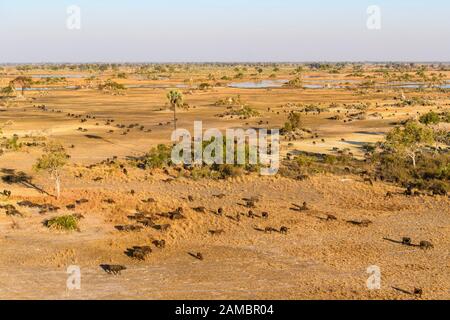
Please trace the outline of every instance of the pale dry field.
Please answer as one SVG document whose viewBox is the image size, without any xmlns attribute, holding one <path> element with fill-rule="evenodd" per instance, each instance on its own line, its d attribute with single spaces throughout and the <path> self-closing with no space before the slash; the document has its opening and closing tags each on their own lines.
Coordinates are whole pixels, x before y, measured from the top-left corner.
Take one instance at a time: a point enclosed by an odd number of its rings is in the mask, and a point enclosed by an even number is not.
<svg viewBox="0 0 450 320">
<path fill-rule="evenodd" d="M 0 181 L 0 189 L 12 190 L 12 198 L 0 200 L 2 204 L 13 204 L 23 213 L 23 217 L 9 217 L 0 209 L 0 299 L 346 299 L 411 299 L 418 298 L 398 290 L 423 289 L 422 299 L 450 299 L 450 201 L 448 197 L 404 196 L 402 188 L 379 182 L 371 186 L 355 175 L 317 175 L 301 181 L 278 177 L 259 177 L 255 174 L 219 181 L 179 178 L 168 181 L 174 172 L 148 171 L 128 167 L 128 176 L 115 167 L 99 166 L 89 170 L 86 166 L 116 156 L 122 160 L 132 156 L 140 156 L 159 143 L 170 143 L 172 113 L 166 105 L 167 88 L 132 88 L 117 97 L 90 89 L 27 92 L 26 97 L 1 108 L 0 123 L 11 122 L 4 130 L 5 135 L 31 135 L 62 141 L 71 156 L 71 164 L 63 175 L 63 197 L 58 201 L 36 189 L 53 192 L 48 176 L 35 174 L 31 168 L 42 150 L 32 147 L 0 156 L 1 176 L 23 173 L 32 177 L 34 186 Z M 191 109 L 179 112 L 178 127 L 192 130 L 193 121 L 202 119 L 204 128 L 259 127 L 282 127 L 290 108 L 281 106 L 288 103 L 319 104 L 326 108 L 330 103 L 347 104 L 371 102 L 367 119 L 346 122 L 328 119 L 337 114 L 337 109 L 302 116 L 304 125 L 320 137 L 282 143 L 282 154 L 298 150 L 320 153 L 333 153 L 333 148 L 348 148 L 357 157 L 363 156 L 362 143 L 381 141 L 395 122 L 434 110 L 448 109 L 450 101 L 446 94 L 434 92 L 419 93 L 405 90 L 407 96 L 427 96 L 435 102 L 434 106 L 394 108 L 399 91 L 387 90 L 358 94 L 346 89 L 243 89 L 216 87 L 204 91 L 181 89 Z M 245 120 L 220 118 L 215 115 L 226 112 L 226 107 L 213 105 L 218 100 L 237 95 L 261 113 L 261 117 Z M 139 211 L 145 211 L 161 224 L 169 223 L 172 227 L 164 233 L 149 227 L 137 232 L 120 232 L 115 226 L 133 223 L 128 217 Z M 79 232 L 61 232 L 47 229 L 42 222 L 55 215 L 82 213 Z M 167 241 L 166 249 L 155 248 L 145 261 L 136 261 L 123 253 L 129 247 L 147 245 L 160 238 Z M 211 70 L 197 73 L 175 75 L 169 80 L 156 81 L 127 79 L 117 81 L 129 84 L 149 84 L 175 86 L 187 78 L 203 79 Z M 66 267 L 77 264 L 82 270 L 82 289 L 69 292 L 66 287 Z M 366 284 L 369 274 L 365 271 L 372 265 L 380 266 L 382 274 L 382 290 L 368 290 Z M 38 210 L 17 206 L 24 199 L 40 204 L 49 203 L 62 207 L 57 213 L 38 214 Z M 404 246 L 384 239 L 400 240 L 410 236 L 416 244 L 425 239 L 435 244 L 432 250 Z M 260 198 L 253 210 L 258 216 L 265 211 L 269 213 L 269 219 L 245 217 L 248 211 L 242 198 Z M 118 276 L 108 275 L 100 268 L 100 264 L 122 264 L 128 268 Z M 172 220 L 157 215 L 182 207 L 186 220 Z M 124 129 L 115 128 L 116 123 L 143 125 L 144 131 L 133 128 L 124 136 Z M 288 235 L 262 232 L 265 227 L 289 227 Z M 366 227 L 356 226 L 347 221 L 369 219 L 374 223 Z M 69 117 L 68 113 L 96 116 L 85 122 Z M 294 204 L 306 202 L 311 210 L 299 212 L 292 210 Z M 69 211 L 65 206 L 83 198 L 89 201 Z M 349 80 L 339 76 L 314 73 L 324 79 Z M 277 78 L 290 80 L 289 72 L 282 70 Z M 203 253 L 204 261 L 196 260 L 188 253 Z M 12 73 L 2 78 L 1 87 L 14 77 Z M 82 79 L 68 79 L 69 85 L 82 84 Z M 224 234 L 212 236 L 208 231 L 224 229 Z M 334 214 L 338 221 L 326 221 L 326 214 Z M 207 213 L 195 212 L 194 207 L 206 207 Z M 213 214 L 220 206 L 224 209 L 224 216 Z M 115 119 L 114 125 L 105 125 L 106 119 Z M 142 202 L 150 197 L 155 198 L 155 203 Z M 114 199 L 114 205 L 103 201 L 109 198 Z M 388 190 L 395 196 L 386 198 Z M 240 221 L 232 219 L 242 213 Z"/>
</svg>

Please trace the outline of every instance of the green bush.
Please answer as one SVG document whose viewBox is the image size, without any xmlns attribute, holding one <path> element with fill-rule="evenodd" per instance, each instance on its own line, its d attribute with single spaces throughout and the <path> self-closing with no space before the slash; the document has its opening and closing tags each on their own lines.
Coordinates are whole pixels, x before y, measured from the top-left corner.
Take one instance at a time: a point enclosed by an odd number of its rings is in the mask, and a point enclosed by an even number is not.
<svg viewBox="0 0 450 320">
<path fill-rule="evenodd" d="M 281 134 L 284 134 L 300 129 L 301 125 L 301 118 L 300 114 L 295 112 L 291 112 L 288 117 L 287 121 L 284 125 L 284 126 L 281 130 Z"/>
<path fill-rule="evenodd" d="M 20 149 L 21 148 L 21 144 L 18 142 L 19 138 L 17 135 L 15 135 L 11 138 L 7 139 L 6 140 L 4 144 L 6 149 L 16 151 Z"/>
<path fill-rule="evenodd" d="M 369 153 L 364 160 L 355 159 L 348 150 L 341 150 L 335 155 L 301 155 L 291 160 L 284 161 L 279 172 L 282 176 L 298 179 L 307 175 L 325 172 L 336 174 L 357 174 L 374 178 L 387 182 L 395 183 L 404 187 L 409 187 L 427 191 L 437 195 L 447 195 L 450 189 L 450 158 L 447 150 L 432 148 L 433 136 L 439 137 L 438 141 L 443 142 L 450 138 L 448 132 L 443 131 L 438 134 L 428 127 L 415 123 L 408 122 L 402 127 L 394 129 L 387 137 L 385 143 L 365 145 L 363 149 Z M 415 165 L 411 165 L 411 159 L 408 155 L 414 152 Z"/>
<path fill-rule="evenodd" d="M 257 117 L 260 116 L 260 113 L 249 106 L 244 106 L 240 109 L 232 111 L 234 115 L 242 117 L 246 119 L 253 117 Z"/>
<path fill-rule="evenodd" d="M 234 97 L 233 96 L 224 98 L 217 101 L 215 103 L 216 106 L 239 106 L 243 105 L 240 95 L 238 95 Z"/>
<path fill-rule="evenodd" d="M 225 164 L 218 165 L 214 164 L 215 165 L 208 166 L 206 165 L 198 167 L 195 167 L 191 170 L 190 177 L 195 180 L 206 178 L 209 179 L 216 179 L 214 180 L 225 179 L 231 177 L 241 176 L 245 171 L 243 167 L 233 165 Z"/>
<path fill-rule="evenodd" d="M 417 106 L 415 105 L 424 106 L 428 106 L 433 104 L 432 102 L 420 97 L 412 97 L 411 99 L 407 99 L 402 101 L 399 105 L 400 106 Z"/>
<path fill-rule="evenodd" d="M 295 160 L 299 166 L 310 167 L 316 160 L 316 158 L 305 155 L 298 155 L 295 159 Z"/>
<path fill-rule="evenodd" d="M 428 125 L 432 124 L 436 124 L 440 122 L 441 121 L 440 116 L 436 113 L 432 111 L 422 115 L 419 119 L 420 123 Z"/>
<path fill-rule="evenodd" d="M 240 117 L 244 119 L 247 119 L 260 116 L 260 113 L 256 110 L 247 105 L 241 105 L 240 108 L 234 108 L 228 111 L 223 114 L 225 116 L 236 116 Z"/>
<path fill-rule="evenodd" d="M 171 159 L 171 148 L 165 145 L 161 144 L 159 144 L 156 148 L 152 148 L 149 153 L 146 154 L 140 162 L 140 165 L 147 169 L 161 168 L 165 166 L 170 165 Z"/>
<path fill-rule="evenodd" d="M 208 83 L 201 83 L 198 88 L 201 90 L 206 90 L 211 88 L 211 85 Z"/>
<path fill-rule="evenodd" d="M 436 141 L 447 145 L 450 145 L 450 131 L 442 129 L 440 130 L 435 130 L 435 137 Z"/>
<path fill-rule="evenodd" d="M 195 180 L 207 178 L 210 179 L 219 179 L 220 177 L 219 173 L 215 171 L 212 171 L 210 167 L 208 166 L 203 166 L 199 167 L 195 167 L 191 170 L 190 177 Z"/>
<path fill-rule="evenodd" d="M 334 165 L 338 163 L 338 160 L 336 156 L 332 155 L 326 155 L 324 159 L 324 162 L 329 165 Z"/>
<path fill-rule="evenodd" d="M 410 165 L 407 159 L 396 153 L 383 152 L 385 153 L 376 154 L 372 160 L 377 166 L 377 175 L 385 181 L 397 183 L 405 187 L 410 186 L 424 190 L 428 190 L 436 194 L 444 194 L 449 190 L 450 172 L 450 159 L 447 154 L 436 154 L 429 152 L 423 152 L 417 159 L 417 164 L 415 168 Z"/>
<path fill-rule="evenodd" d="M 55 217 L 51 219 L 46 221 L 45 224 L 47 227 L 51 229 L 62 230 L 70 231 L 79 230 L 78 225 L 78 220 L 74 216 L 68 215 L 64 215 L 66 216 Z"/>
<path fill-rule="evenodd" d="M 366 152 L 371 153 L 375 152 L 376 148 L 376 145 L 372 143 L 364 143 L 362 147 L 362 149 Z"/>
<path fill-rule="evenodd" d="M 442 181 L 436 181 L 432 183 L 428 188 L 434 195 L 447 195 L 450 190 L 450 188 L 449 184 Z"/>
<path fill-rule="evenodd" d="M 225 164 L 221 164 L 223 165 L 213 166 L 218 173 L 219 173 L 221 178 L 225 179 L 229 177 L 236 177 L 241 175 L 244 173 L 244 169 L 241 167 L 233 165 Z"/>
<path fill-rule="evenodd" d="M 301 78 L 298 77 L 294 79 L 289 81 L 285 84 L 284 83 L 283 87 L 290 88 L 303 88 L 303 82 Z"/>
<path fill-rule="evenodd" d="M 126 87 L 123 85 L 109 79 L 104 83 L 99 85 L 98 88 L 99 90 L 104 91 L 121 91 L 126 90 Z"/>
</svg>

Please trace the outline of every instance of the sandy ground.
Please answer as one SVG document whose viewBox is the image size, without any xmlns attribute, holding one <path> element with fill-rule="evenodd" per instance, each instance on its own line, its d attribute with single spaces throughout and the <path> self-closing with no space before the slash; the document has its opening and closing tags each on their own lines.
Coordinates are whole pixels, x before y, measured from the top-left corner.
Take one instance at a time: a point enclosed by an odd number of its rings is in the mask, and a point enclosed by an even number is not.
<svg viewBox="0 0 450 320">
<path fill-rule="evenodd" d="M 402 190 L 377 183 L 372 187 L 354 177 L 318 176 L 301 182 L 280 178 L 241 177 L 224 182 L 177 180 L 168 184 L 160 176 L 144 182 L 101 182 L 109 185 L 98 192 L 99 187 L 69 188 L 59 205 L 68 204 L 81 197 L 89 199 L 89 203 L 78 206 L 75 211 L 60 210 L 57 214 L 40 215 L 35 211 L 21 208 L 25 218 L 13 218 L 19 229 L 11 229 L 12 218 L 0 214 L 0 297 L 16 299 L 107 299 L 111 298 L 126 299 L 342 299 L 410 299 L 415 298 L 393 288 L 411 291 L 418 287 L 424 290 L 423 299 L 450 299 L 450 245 L 450 200 L 444 197 L 406 197 L 401 194 L 385 199 L 386 191 L 398 192 Z M 172 224 L 170 231 L 162 232 L 147 228 L 139 232 L 120 232 L 113 226 L 132 223 L 127 217 L 137 211 L 136 207 L 155 214 L 183 207 L 186 219 L 174 221 L 162 217 L 158 222 Z M 42 225 L 42 220 L 65 212 L 82 213 L 85 217 L 81 223 L 81 232 L 61 232 L 49 230 Z M 124 255 L 126 248 L 151 244 L 154 239 L 166 239 L 166 249 L 155 249 L 143 263 Z M 240 223 L 229 218 L 248 211 L 242 197 L 260 197 L 255 213 L 269 212 L 269 219 L 241 217 Z M 82 274 L 82 286 L 80 291 L 67 291 L 66 286 L 68 265 L 80 265 Z M 369 291 L 365 285 L 369 275 L 366 271 L 372 264 L 381 267 L 382 290 Z M 426 239 L 436 246 L 431 250 L 403 246 L 383 239 L 401 240 L 404 236 L 411 237 L 415 243 Z M 108 275 L 100 268 L 99 264 L 122 264 L 128 268 L 119 276 Z M 14 194 L 31 194 L 25 198 L 38 203 L 48 200 L 35 191 L 14 187 Z M 283 226 L 290 228 L 287 235 L 257 231 L 269 226 L 276 228 Z M 354 226 L 346 221 L 368 219 L 374 223 L 367 227 Z M 303 212 L 292 211 L 293 205 L 307 202 L 310 210 Z M 114 205 L 103 204 L 100 200 L 109 197 L 120 200 Z M 153 197 L 158 202 L 145 205 L 139 200 Z M 188 253 L 203 253 L 204 261 L 196 260 Z M 223 229 L 225 234 L 212 236 L 207 231 Z M 198 206 L 206 206 L 207 214 L 191 210 Z M 225 209 L 221 218 L 208 210 L 215 211 L 220 207 Z M 336 215 L 338 221 L 325 221 L 326 214 Z M 142 191 L 133 196 L 127 192 L 131 187 Z M 222 193 L 226 195 L 222 200 L 212 196 Z M 186 200 L 189 194 L 195 198 L 192 203 Z"/>
</svg>

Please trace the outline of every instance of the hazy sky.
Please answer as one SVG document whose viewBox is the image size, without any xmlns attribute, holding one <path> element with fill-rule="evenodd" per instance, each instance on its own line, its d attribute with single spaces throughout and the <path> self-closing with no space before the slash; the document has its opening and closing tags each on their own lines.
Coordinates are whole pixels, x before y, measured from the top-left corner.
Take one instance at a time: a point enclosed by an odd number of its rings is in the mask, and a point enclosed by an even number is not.
<svg viewBox="0 0 450 320">
<path fill-rule="evenodd" d="M 98 61 L 113 62 L 254 61 L 326 61 L 357 60 L 384 61 L 388 60 L 419 61 L 450 61 L 450 0 L 307 0 L 116 0 L 0 0 L 0 62 L 88 62 Z M 69 30 L 66 25 L 68 15 L 66 11 L 69 5 L 78 5 L 81 10 L 81 30 Z M 381 10 L 381 30 L 369 30 L 366 25 L 369 16 L 366 11 L 369 5 L 378 5 Z"/>
</svg>

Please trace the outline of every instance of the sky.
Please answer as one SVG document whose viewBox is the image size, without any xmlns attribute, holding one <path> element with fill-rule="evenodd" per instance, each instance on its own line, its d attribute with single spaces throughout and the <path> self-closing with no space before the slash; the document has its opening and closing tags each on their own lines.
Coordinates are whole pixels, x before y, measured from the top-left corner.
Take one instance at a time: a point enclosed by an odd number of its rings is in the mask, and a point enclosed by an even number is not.
<svg viewBox="0 0 450 320">
<path fill-rule="evenodd" d="M 450 0 L 306 0 L 69 0 L 0 0 L 0 63 L 79 62 L 283 62 L 328 61 L 450 61 Z M 367 21 L 375 16 L 366 12 L 370 5 L 376 5 L 380 10 L 380 29 L 368 29 Z M 80 8 L 80 29 L 69 29 L 66 21 L 74 21 L 67 8 L 73 5 Z"/>
</svg>

